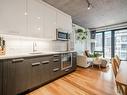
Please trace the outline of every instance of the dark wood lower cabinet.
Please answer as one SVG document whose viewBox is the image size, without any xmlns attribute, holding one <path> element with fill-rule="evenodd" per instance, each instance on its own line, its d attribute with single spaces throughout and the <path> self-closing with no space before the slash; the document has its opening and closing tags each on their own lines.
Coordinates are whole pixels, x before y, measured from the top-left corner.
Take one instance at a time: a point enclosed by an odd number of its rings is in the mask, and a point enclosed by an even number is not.
<svg viewBox="0 0 127 95">
<path fill-rule="evenodd" d="M 35 87 L 41 84 L 41 75 L 40 77 L 41 73 L 41 66 L 40 68 L 41 62 L 41 58 L 40 57 L 36 58 L 38 57 L 34 58 L 31 58 L 27 59 L 27 61 L 30 66 L 29 65 L 30 70 L 30 74 L 29 72 L 30 75 L 29 86 L 29 88 L 31 88 Z"/>
<path fill-rule="evenodd" d="M 75 70 L 77 66 L 77 53 L 75 52 L 73 53 L 72 54 L 72 64 L 73 62 L 72 66 L 72 70 Z"/>
<path fill-rule="evenodd" d="M 51 59 L 52 61 L 52 56 L 46 56 L 42 58 L 41 65 L 41 76 L 40 74 L 41 78 L 41 83 L 44 84 L 45 82 L 49 82 L 51 79 L 51 75 L 52 69 L 51 68 L 52 64 Z"/>
<path fill-rule="evenodd" d="M 61 59 L 60 54 L 56 55 L 51 55 L 35 57 L 21 58 L 16 59 L 12 59 L 4 60 L 0 61 L 0 95 L 16 95 L 23 92 L 27 90 L 38 86 L 46 83 L 59 77 L 63 75 L 72 72 L 75 68 L 76 70 L 76 53 L 73 53 L 72 59 L 73 57 L 72 67 L 64 70 L 61 70 Z"/>
<path fill-rule="evenodd" d="M 2 65 L 3 65 L 1 60 L 0 65 L 0 95 L 2 95 L 2 74 L 3 76 L 2 71 Z"/>
<path fill-rule="evenodd" d="M 53 66 L 52 69 L 51 78 L 54 79 L 55 79 L 61 76 L 62 75 L 61 70 L 61 68 L 58 62 L 54 63 L 53 64 L 53 65 L 58 64 L 57 66 Z"/>
<path fill-rule="evenodd" d="M 20 93 L 26 91 L 24 90 L 28 89 L 28 87 L 29 83 L 28 85 L 30 78 L 29 79 L 30 74 L 29 76 L 30 72 L 30 68 L 28 67 L 30 67 L 26 60 L 24 59 L 25 60 L 21 62 L 17 62 L 13 63 L 15 64 L 15 79 L 16 85 L 15 83 L 16 87 L 16 93 Z"/>
<path fill-rule="evenodd" d="M 52 63 L 51 67 L 52 71 L 51 75 L 52 79 L 55 79 L 61 76 L 62 75 L 61 70 L 61 57 L 60 56 L 62 55 L 56 55 L 58 56 L 53 56 Z"/>
<path fill-rule="evenodd" d="M 6 88 L 4 89 L 3 90 L 3 95 L 17 95 L 15 94 L 20 93 L 26 90 L 27 89 L 28 89 L 29 73 L 29 64 L 25 63 L 25 60 L 21 58 L 17 59 L 9 60 L 5 60 L 3 63 L 3 88 Z"/>
<path fill-rule="evenodd" d="M 16 85 L 15 74 L 15 64 L 11 62 L 13 61 L 11 60 L 5 60 L 3 63 L 3 95 L 16 95 L 16 89 L 15 91 L 16 86 L 15 83 Z"/>
</svg>

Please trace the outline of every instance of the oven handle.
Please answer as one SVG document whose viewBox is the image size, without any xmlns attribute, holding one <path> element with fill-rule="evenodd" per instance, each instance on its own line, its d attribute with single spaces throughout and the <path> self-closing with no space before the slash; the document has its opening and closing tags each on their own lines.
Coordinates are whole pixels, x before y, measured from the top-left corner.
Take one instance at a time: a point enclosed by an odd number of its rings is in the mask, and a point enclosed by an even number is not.
<svg viewBox="0 0 127 95">
<path fill-rule="evenodd" d="M 53 72 L 59 71 L 60 69 L 61 68 L 57 68 L 53 69 Z"/>
<path fill-rule="evenodd" d="M 65 69 L 65 72 L 67 72 L 71 69 Z"/>
</svg>

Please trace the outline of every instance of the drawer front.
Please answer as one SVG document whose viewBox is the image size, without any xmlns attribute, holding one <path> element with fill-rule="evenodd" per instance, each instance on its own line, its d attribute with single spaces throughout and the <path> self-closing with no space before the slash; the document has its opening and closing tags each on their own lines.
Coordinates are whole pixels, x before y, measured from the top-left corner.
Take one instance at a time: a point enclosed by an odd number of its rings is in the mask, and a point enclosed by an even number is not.
<svg viewBox="0 0 127 95">
<path fill-rule="evenodd" d="M 52 64 L 52 68 L 59 67 L 61 67 L 61 62 L 60 58 L 53 58 L 52 62 L 53 60 Z"/>
<path fill-rule="evenodd" d="M 41 65 L 43 65 L 50 64 L 52 60 L 53 56 L 43 56 L 41 59 Z"/>
<path fill-rule="evenodd" d="M 52 79 L 55 79 L 61 76 L 62 72 L 61 74 L 61 67 L 60 66 L 58 67 L 59 66 L 52 68 Z"/>
<path fill-rule="evenodd" d="M 61 76 L 61 56 L 59 55 L 53 55 L 52 64 L 52 79 L 59 78 L 57 77 Z"/>
<path fill-rule="evenodd" d="M 54 54 L 53 57 L 56 58 L 60 58 L 60 54 Z"/>
</svg>

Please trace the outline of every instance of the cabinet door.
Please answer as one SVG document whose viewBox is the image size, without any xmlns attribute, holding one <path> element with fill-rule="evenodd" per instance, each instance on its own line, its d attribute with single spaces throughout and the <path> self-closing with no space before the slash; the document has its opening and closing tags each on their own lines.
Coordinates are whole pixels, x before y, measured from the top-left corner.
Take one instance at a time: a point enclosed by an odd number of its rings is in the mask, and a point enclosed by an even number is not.
<svg viewBox="0 0 127 95">
<path fill-rule="evenodd" d="M 42 83 L 49 82 L 51 79 L 51 71 L 52 73 L 51 64 L 52 64 L 51 61 L 52 56 L 45 56 L 47 57 L 42 57 L 41 66 L 41 81 Z"/>
<path fill-rule="evenodd" d="M 4 61 L 3 70 L 3 74 L 4 72 L 3 76 L 4 80 L 3 78 L 3 83 L 4 93 L 2 94 L 7 95 L 15 95 L 19 93 L 23 92 L 28 89 L 29 77 L 29 73 L 30 75 L 29 71 L 29 67 L 27 63 L 25 63 L 24 59 L 20 58 L 21 59 L 6 60 Z"/>
<path fill-rule="evenodd" d="M 72 21 L 71 16 L 62 12 L 58 10 L 57 11 L 57 28 L 63 30 L 65 32 L 71 32 L 72 30 Z"/>
<path fill-rule="evenodd" d="M 65 24 L 65 14 L 62 12 L 58 10 L 57 11 L 57 28 L 62 30 L 66 30 L 64 28 L 66 27 L 64 26 Z"/>
<path fill-rule="evenodd" d="M 3 62 L 0 61 L 0 95 L 2 95 L 2 68 Z"/>
<path fill-rule="evenodd" d="M 40 3 L 39 0 L 28 0 L 28 30 L 29 36 L 34 37 L 38 37 L 36 38 L 40 37 L 38 38 L 43 38 L 43 31 L 44 33 L 43 26 L 44 23 L 43 18 L 44 14 L 43 9 L 43 4 Z"/>
<path fill-rule="evenodd" d="M 72 31 L 72 20 L 71 16 L 67 15 L 66 16 L 66 22 L 65 27 L 68 33 L 71 33 Z"/>
<path fill-rule="evenodd" d="M 29 71 L 31 72 L 30 77 L 30 83 L 29 87 L 32 88 L 37 86 L 41 84 L 41 71 L 40 66 L 41 62 L 41 58 L 30 58 L 28 61 L 28 62 L 31 66 L 30 67 L 31 70 Z"/>
<path fill-rule="evenodd" d="M 16 92 L 15 87 L 16 89 L 15 84 L 15 64 L 12 63 L 12 60 L 5 60 L 3 64 L 3 95 L 16 95 Z"/>
<path fill-rule="evenodd" d="M 48 39 L 55 40 L 56 38 L 56 12 L 54 8 L 53 10 L 53 7 L 46 5 L 44 7 L 44 15 L 45 13 L 44 18 L 44 32 L 45 30 L 44 35 L 47 40 Z"/>
<path fill-rule="evenodd" d="M 27 29 L 26 27 L 27 25 L 26 26 L 27 22 L 26 24 L 27 19 L 27 15 L 25 15 L 26 11 L 26 0 L 1 0 L 0 3 L 0 33 L 8 34 L 21 35 L 27 35 L 27 31 L 26 31 Z"/>
<path fill-rule="evenodd" d="M 31 78 L 29 78 L 30 72 L 30 67 L 28 63 L 25 63 L 27 62 L 23 59 L 17 59 L 19 60 L 15 59 L 18 61 L 20 60 L 20 62 L 13 62 L 15 65 L 15 79 L 16 85 L 15 83 L 16 87 L 16 93 L 20 93 L 26 91 L 28 88 L 29 79 Z"/>
</svg>

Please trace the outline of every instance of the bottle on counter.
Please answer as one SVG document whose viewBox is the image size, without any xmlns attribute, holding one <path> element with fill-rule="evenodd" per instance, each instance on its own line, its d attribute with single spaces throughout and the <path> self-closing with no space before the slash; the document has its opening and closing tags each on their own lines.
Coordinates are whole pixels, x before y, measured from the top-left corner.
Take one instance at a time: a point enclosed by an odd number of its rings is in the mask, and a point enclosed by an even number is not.
<svg viewBox="0 0 127 95">
<path fill-rule="evenodd" d="M 2 51 L 2 37 L 0 35 L 0 55 Z"/>
<path fill-rule="evenodd" d="M 0 55 L 5 55 L 5 41 L 3 37 L 1 35 L 0 37 Z"/>
</svg>

